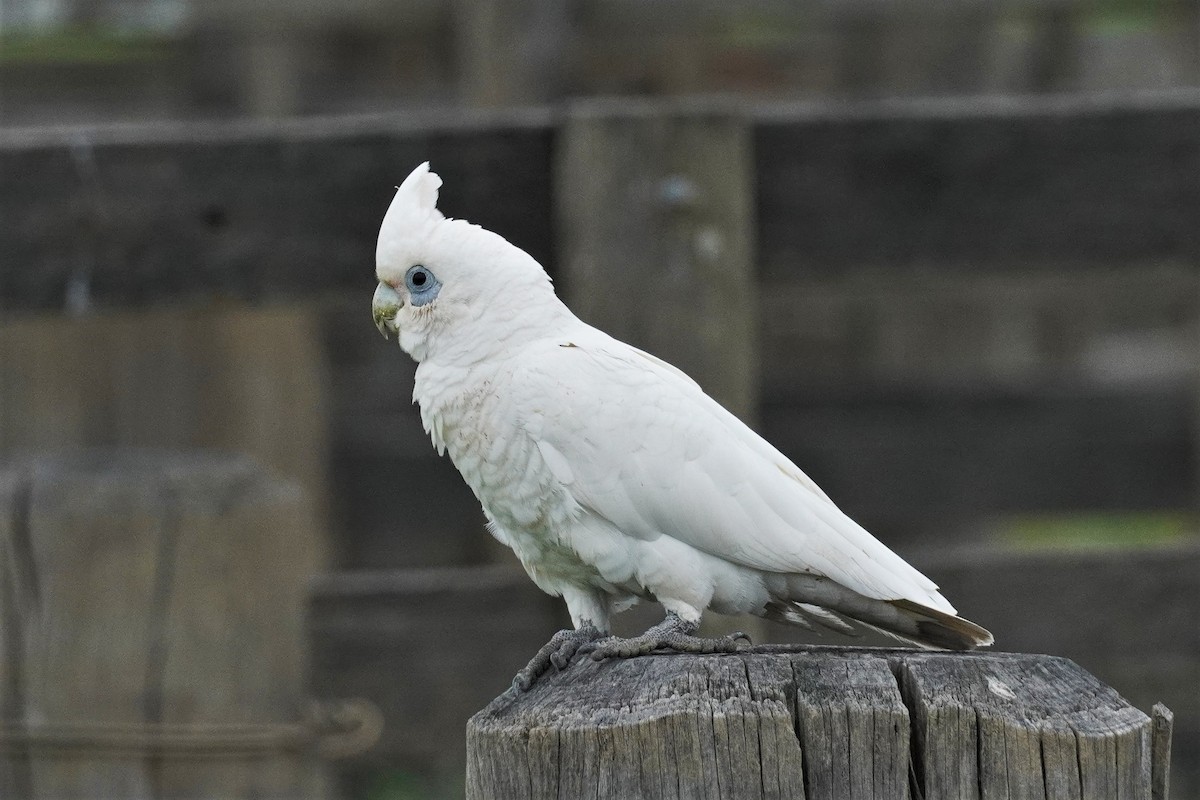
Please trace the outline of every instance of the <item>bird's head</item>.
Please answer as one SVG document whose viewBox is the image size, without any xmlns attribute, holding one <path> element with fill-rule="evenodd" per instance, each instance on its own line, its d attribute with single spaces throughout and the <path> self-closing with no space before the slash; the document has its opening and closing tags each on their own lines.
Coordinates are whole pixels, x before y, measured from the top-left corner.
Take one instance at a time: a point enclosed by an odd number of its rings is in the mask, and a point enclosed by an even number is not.
<svg viewBox="0 0 1200 800">
<path fill-rule="evenodd" d="M 462 220 L 446 219 L 436 207 L 441 179 L 429 169 L 428 161 L 417 167 L 400 185 L 382 223 L 376 249 L 376 275 L 379 282 L 371 304 L 375 323 L 385 338 L 390 330 L 397 333 L 400 346 L 419 362 L 439 354 L 451 354 L 465 358 L 481 358 L 566 311 L 555 296 L 547 274 L 533 258 L 498 235 Z"/>
</svg>

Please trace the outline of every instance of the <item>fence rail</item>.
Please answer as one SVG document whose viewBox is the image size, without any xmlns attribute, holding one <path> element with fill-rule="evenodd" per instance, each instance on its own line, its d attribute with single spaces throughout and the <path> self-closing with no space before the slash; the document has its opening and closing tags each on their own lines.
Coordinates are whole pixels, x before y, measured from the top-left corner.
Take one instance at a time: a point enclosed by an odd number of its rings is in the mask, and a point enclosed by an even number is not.
<svg viewBox="0 0 1200 800">
<path fill-rule="evenodd" d="M 442 204 L 448 212 L 496 230 L 556 270 L 555 207 L 567 199 L 555 188 L 553 156 L 570 111 L 375 117 L 307 122 L 124 126 L 87 129 L 0 132 L 0 211 L 8 222 L 0 232 L 6 268 L 0 275 L 0 312 L 59 310 L 78 279 L 86 280 L 95 305 L 105 308 L 140 307 L 163 301 L 237 297 L 252 300 L 295 299 L 368 285 L 378 220 L 395 182 L 420 161 L 430 159 L 445 179 Z M 755 216 L 751 220 L 759 274 L 767 281 L 839 279 L 851 272 L 919 267 L 968 274 L 1195 263 L 1200 257 L 1200 189 L 1193 177 L 1200 168 L 1200 91 L 1085 99 L 1054 98 L 748 107 L 707 104 L 740 115 L 751 132 Z M 706 110 L 679 103 L 648 105 L 637 113 L 679 117 Z"/>
</svg>

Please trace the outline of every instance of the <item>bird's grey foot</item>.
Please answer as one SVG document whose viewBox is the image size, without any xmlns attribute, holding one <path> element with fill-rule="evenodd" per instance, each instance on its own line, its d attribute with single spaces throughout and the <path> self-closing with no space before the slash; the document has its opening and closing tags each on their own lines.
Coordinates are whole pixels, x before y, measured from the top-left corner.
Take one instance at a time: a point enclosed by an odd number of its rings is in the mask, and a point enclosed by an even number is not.
<svg viewBox="0 0 1200 800">
<path fill-rule="evenodd" d="M 544 645 L 539 650 L 526 666 L 517 673 L 512 684 L 514 690 L 518 692 L 528 691 L 540 676 L 546 672 L 551 666 L 560 671 L 566 668 L 576 653 L 583 646 L 603 637 L 604 633 L 594 626 L 586 625 L 578 629 L 560 630 Z"/>
<path fill-rule="evenodd" d="M 629 658 L 659 652 L 670 652 L 703 654 L 737 652 L 739 642 L 751 643 L 750 637 L 741 631 L 715 638 L 702 638 L 694 635 L 699 626 L 697 622 L 687 622 L 673 612 L 669 612 L 665 620 L 639 636 L 630 638 L 608 637 L 579 647 L 580 654 L 589 653 L 593 660 L 602 660 L 608 658 Z"/>
</svg>

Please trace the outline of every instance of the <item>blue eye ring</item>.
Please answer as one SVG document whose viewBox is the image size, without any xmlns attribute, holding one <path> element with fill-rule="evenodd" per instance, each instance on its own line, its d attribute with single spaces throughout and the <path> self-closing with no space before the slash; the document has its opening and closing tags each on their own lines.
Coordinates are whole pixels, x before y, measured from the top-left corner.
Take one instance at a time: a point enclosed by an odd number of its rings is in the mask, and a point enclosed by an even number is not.
<svg viewBox="0 0 1200 800">
<path fill-rule="evenodd" d="M 418 264 L 409 268 L 405 276 L 405 285 L 409 293 L 412 304 L 416 306 L 422 306 L 432 301 L 440 291 L 441 283 L 427 267 Z"/>
</svg>

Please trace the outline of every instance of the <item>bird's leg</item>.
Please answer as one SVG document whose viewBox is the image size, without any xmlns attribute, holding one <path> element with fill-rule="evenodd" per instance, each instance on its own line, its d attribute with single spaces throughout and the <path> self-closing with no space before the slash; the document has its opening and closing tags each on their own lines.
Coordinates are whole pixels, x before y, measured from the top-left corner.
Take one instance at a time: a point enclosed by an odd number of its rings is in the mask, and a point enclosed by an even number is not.
<svg viewBox="0 0 1200 800">
<path fill-rule="evenodd" d="M 561 671 L 566 668 L 572 658 L 580 648 L 586 644 L 601 638 L 606 635 L 594 625 L 586 624 L 579 628 L 560 630 L 544 645 L 539 650 L 526 666 L 517 673 L 512 684 L 514 690 L 518 692 L 528 691 L 540 676 L 552 666 Z"/>
<path fill-rule="evenodd" d="M 715 638 L 702 638 L 694 635 L 699 626 L 699 622 L 685 620 L 673 611 L 669 611 L 664 621 L 652 627 L 640 636 L 630 638 L 608 637 L 579 647 L 579 653 L 590 653 L 592 659 L 597 660 L 608 658 L 629 658 L 661 651 L 668 652 L 704 654 L 723 652 L 737 652 L 739 641 L 750 642 L 750 637 L 741 631 Z"/>
</svg>

